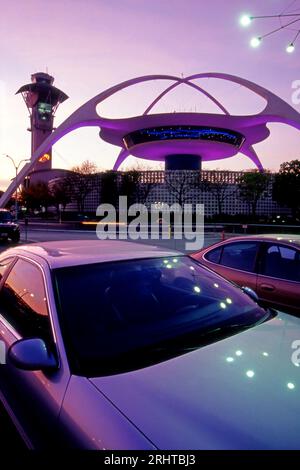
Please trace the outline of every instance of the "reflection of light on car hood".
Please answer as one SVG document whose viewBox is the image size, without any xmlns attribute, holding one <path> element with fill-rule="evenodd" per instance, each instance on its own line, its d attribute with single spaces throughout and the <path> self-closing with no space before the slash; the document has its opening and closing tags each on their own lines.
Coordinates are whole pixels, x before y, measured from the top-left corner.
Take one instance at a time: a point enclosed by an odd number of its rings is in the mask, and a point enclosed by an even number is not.
<svg viewBox="0 0 300 470">
<path fill-rule="evenodd" d="M 300 387 L 300 367 L 295 367 L 291 360 L 293 340 L 300 339 L 300 319 L 280 313 L 280 316 L 249 330 L 161 364 L 133 372 L 110 377 L 96 378 L 91 380 L 158 448 L 165 449 L 266 449 L 299 448 L 300 423 L 299 419 L 300 407 L 299 391 Z"/>
</svg>

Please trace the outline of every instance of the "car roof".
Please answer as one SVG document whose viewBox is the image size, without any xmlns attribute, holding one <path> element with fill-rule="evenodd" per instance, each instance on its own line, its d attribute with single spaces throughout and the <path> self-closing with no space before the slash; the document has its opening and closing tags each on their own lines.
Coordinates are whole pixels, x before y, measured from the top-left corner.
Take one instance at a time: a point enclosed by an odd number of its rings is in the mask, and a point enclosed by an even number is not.
<svg viewBox="0 0 300 470">
<path fill-rule="evenodd" d="M 254 235 L 250 235 L 230 236 L 223 241 L 217 242 L 210 246 L 204 248 L 199 251 L 206 251 L 211 248 L 216 247 L 230 242 L 249 241 L 247 240 L 258 241 L 268 241 L 273 243 L 276 242 L 289 244 L 295 246 L 296 248 L 300 248 L 300 235 L 290 234 L 258 234 Z"/>
<path fill-rule="evenodd" d="M 178 251 L 165 250 L 161 247 L 139 243 L 134 243 L 126 241 L 108 240 L 70 240 L 68 241 L 58 241 L 35 243 L 24 245 L 10 249 L 5 252 L 5 256 L 12 255 L 22 255 L 33 259 L 42 258 L 48 263 L 51 269 L 78 265 L 127 260 L 182 255 Z"/>
</svg>

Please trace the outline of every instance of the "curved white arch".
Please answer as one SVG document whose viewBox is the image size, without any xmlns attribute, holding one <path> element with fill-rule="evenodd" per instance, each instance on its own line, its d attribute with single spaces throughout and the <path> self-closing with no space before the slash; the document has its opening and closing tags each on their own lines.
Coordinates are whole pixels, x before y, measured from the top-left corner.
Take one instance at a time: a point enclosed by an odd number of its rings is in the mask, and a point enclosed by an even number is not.
<svg viewBox="0 0 300 470">
<path fill-rule="evenodd" d="M 202 93 L 217 105 L 221 111 L 223 111 L 225 115 L 230 115 L 230 114 L 226 108 L 215 98 L 209 93 L 201 87 L 195 84 L 190 82 L 189 77 L 184 78 L 186 79 L 181 79 L 181 81 L 171 85 L 158 95 L 154 100 L 148 107 L 143 114 L 145 115 L 149 113 L 154 106 L 168 93 L 179 85 L 184 84 L 192 87 Z"/>
<path fill-rule="evenodd" d="M 189 77 L 181 79 L 168 87 L 159 94 L 150 104 L 146 109 L 142 115 L 147 115 L 160 100 L 173 89 L 182 84 L 190 86 L 194 88 L 201 93 L 202 93 L 217 105 L 226 115 L 230 115 L 227 109 L 215 98 L 205 90 L 201 87 L 189 81 Z M 126 149 L 121 149 L 112 169 L 117 170 L 120 166 L 131 153 Z"/>
<path fill-rule="evenodd" d="M 157 80 L 168 80 L 182 83 L 200 78 L 215 78 L 227 80 L 244 86 L 266 99 L 267 104 L 264 110 L 255 116 L 251 116 L 251 122 L 258 124 L 265 124 L 268 122 L 279 122 L 288 124 L 300 130 L 300 114 L 286 102 L 268 90 L 248 80 L 229 74 L 210 72 L 212 73 L 200 73 L 190 76 L 185 79 L 170 75 L 151 75 L 138 77 L 128 80 L 109 88 L 92 98 L 80 107 L 67 118 L 39 147 L 33 154 L 30 162 L 23 167 L 18 176 L 10 185 L 0 199 L 0 207 L 5 206 L 15 190 L 23 181 L 33 168 L 38 159 L 53 145 L 62 137 L 73 130 L 86 126 L 100 126 L 113 127 L 113 120 L 107 120 L 98 115 L 96 111 L 96 106 L 110 96 L 119 91 L 132 85 L 148 81 Z M 242 148 L 244 155 L 247 151 L 252 161 L 256 162 L 257 156 L 253 154 L 253 149 Z"/>
<path fill-rule="evenodd" d="M 253 147 L 254 146 L 249 146 L 248 148 L 244 148 L 241 152 L 243 154 L 252 160 L 252 161 L 257 167 L 260 172 L 262 172 L 264 169 L 262 164 L 256 152 Z"/>
<path fill-rule="evenodd" d="M 113 169 L 115 172 L 125 160 L 130 154 L 130 152 L 126 149 L 121 149 L 117 158 L 114 164 Z"/>
<path fill-rule="evenodd" d="M 221 73 L 212 72 L 210 73 L 201 73 L 192 75 L 188 77 L 191 80 L 202 78 L 213 78 L 227 80 L 239 84 L 252 91 L 263 98 L 267 101 L 266 108 L 256 115 L 265 117 L 261 122 L 279 122 L 286 123 L 300 129 L 300 115 L 293 107 L 276 95 L 263 87 L 255 83 L 237 76 Z"/>
<path fill-rule="evenodd" d="M 110 96 L 123 89 L 138 83 L 155 80 L 166 80 L 177 81 L 181 79 L 175 76 L 167 75 L 147 75 L 127 80 L 108 89 L 100 93 L 86 102 L 75 111 L 59 126 L 45 140 L 35 151 L 32 155 L 30 162 L 23 167 L 16 178 L 11 183 L 0 199 L 0 207 L 4 207 L 7 203 L 19 185 L 21 185 L 25 178 L 32 170 L 35 164 L 41 156 L 48 151 L 51 146 L 52 146 L 65 135 L 78 128 L 83 127 L 88 127 L 92 126 L 99 127 L 103 124 L 108 124 L 109 120 L 107 120 L 98 115 L 96 111 L 96 106 Z"/>
</svg>

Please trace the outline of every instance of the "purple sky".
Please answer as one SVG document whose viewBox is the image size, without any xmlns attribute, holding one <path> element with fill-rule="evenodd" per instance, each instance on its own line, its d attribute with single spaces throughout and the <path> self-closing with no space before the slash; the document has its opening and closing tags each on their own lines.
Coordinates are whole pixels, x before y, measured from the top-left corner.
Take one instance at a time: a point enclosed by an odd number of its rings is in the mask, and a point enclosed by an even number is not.
<svg viewBox="0 0 300 470">
<path fill-rule="evenodd" d="M 17 161 L 28 156 L 30 151 L 30 139 L 28 113 L 21 97 L 13 95 L 20 86 L 30 81 L 30 74 L 37 71 L 47 71 L 56 77 L 55 84 L 71 97 L 57 111 L 55 124 L 59 125 L 67 116 L 86 100 L 114 84 L 135 76 L 156 73 L 184 75 L 207 71 L 222 72 L 238 75 L 256 82 L 274 92 L 291 104 L 292 82 L 300 79 L 299 59 L 300 47 L 292 54 L 287 54 L 284 49 L 294 36 L 294 31 L 283 31 L 267 39 L 258 50 L 249 47 L 250 38 L 264 33 L 277 26 L 277 20 L 257 21 L 246 30 L 239 25 L 240 14 L 246 12 L 255 15 L 279 13 L 291 4 L 291 0 L 227 0 L 184 0 L 40 0 L 0 0 L 1 13 L 0 24 L 1 37 L 0 46 L 0 152 L 10 154 Z M 97 128 L 79 130 L 67 136 L 53 148 L 54 166 L 68 168 L 86 159 L 94 160 L 100 168 L 111 168 L 119 150 L 100 141 Z M 255 147 L 265 167 L 274 170 L 284 161 L 300 157 L 300 132 L 280 124 L 270 125 L 271 137 Z M 100 109 L 106 117 L 123 117 L 140 113 L 167 83 L 157 82 L 138 86 L 109 99 Z M 213 92 L 233 114 L 252 114 L 262 109 L 263 101 L 238 86 L 207 79 L 200 82 L 209 92 Z M 179 86 L 177 91 L 167 96 L 152 112 L 182 111 L 218 112 L 216 108 L 195 92 Z M 205 164 L 204 169 L 223 168 L 236 170 L 254 167 L 246 157 L 239 155 L 226 160 Z M 0 154 L 0 187 L 4 188 L 15 173 L 11 163 Z M 290 9 L 300 9 L 300 1 L 296 0 Z M 137 161 L 130 157 L 125 165 L 132 165 Z M 300 112 L 300 105 L 293 106 Z"/>
</svg>

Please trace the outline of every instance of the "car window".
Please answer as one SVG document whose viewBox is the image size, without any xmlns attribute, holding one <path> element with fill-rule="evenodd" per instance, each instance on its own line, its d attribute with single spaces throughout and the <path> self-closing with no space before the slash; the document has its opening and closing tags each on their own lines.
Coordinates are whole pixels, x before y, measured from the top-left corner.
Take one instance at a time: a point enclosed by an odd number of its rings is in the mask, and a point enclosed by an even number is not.
<svg viewBox="0 0 300 470">
<path fill-rule="evenodd" d="M 267 245 L 264 260 L 262 267 L 261 273 L 264 275 L 281 279 L 296 281 L 300 282 L 300 258 L 299 251 L 293 248 L 275 244 Z"/>
<path fill-rule="evenodd" d="M 0 312 L 22 337 L 26 338 L 31 337 L 40 337 L 48 341 L 51 337 L 51 327 L 49 319 L 46 296 L 43 277 L 39 268 L 31 263 L 20 259 L 16 263 L 9 274 L 0 292 Z"/>
<path fill-rule="evenodd" d="M 180 256 L 173 257 L 123 261 L 61 268 L 53 270 L 53 277 L 59 318 L 71 368 L 76 374 L 91 375 L 109 375 L 136 369 L 160 362 L 200 347 L 227 335 L 234 334 L 263 320 L 270 315 L 240 289 L 204 267 L 189 257 Z"/>
<path fill-rule="evenodd" d="M 11 264 L 14 258 L 7 258 L 0 261 L 0 282 L 6 270 Z"/>
<path fill-rule="evenodd" d="M 238 243 L 233 243 L 223 246 L 223 250 L 220 262 L 221 266 L 222 265 L 241 270 L 249 272 L 254 272 L 255 268 L 255 263 L 258 246 L 258 242 L 236 242 Z"/>
<path fill-rule="evenodd" d="M 220 259 L 221 251 L 222 251 L 222 247 L 218 247 L 210 251 L 205 254 L 205 258 L 209 261 L 215 263 L 219 263 Z"/>
<path fill-rule="evenodd" d="M 9 222 L 13 220 L 13 218 L 11 214 L 11 213 L 4 211 L 0 211 L 0 223 L 4 223 Z"/>
</svg>

